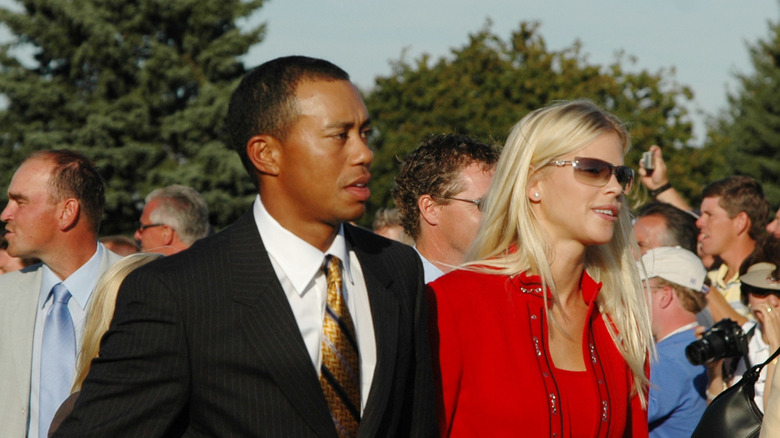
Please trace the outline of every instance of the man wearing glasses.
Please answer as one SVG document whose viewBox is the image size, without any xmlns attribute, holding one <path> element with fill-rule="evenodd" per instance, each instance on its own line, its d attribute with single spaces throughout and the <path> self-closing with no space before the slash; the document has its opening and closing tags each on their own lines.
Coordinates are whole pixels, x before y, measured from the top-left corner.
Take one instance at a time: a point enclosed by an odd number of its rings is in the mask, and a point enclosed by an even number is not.
<svg viewBox="0 0 780 438">
<path fill-rule="evenodd" d="M 209 230 L 207 204 L 201 195 L 193 188 L 181 185 L 172 185 L 154 190 L 147 196 L 145 205 L 134 237 L 140 244 L 142 251 L 161 253 L 167 255 L 175 254 L 188 248 L 197 240 L 207 235 Z"/>
<path fill-rule="evenodd" d="M 392 192 L 396 205 L 401 213 L 404 230 L 415 242 L 415 246 L 422 259 L 427 284 L 463 262 L 467 251 L 477 234 L 482 215 L 482 204 L 490 186 L 498 156 L 497 152 L 491 147 L 466 136 L 454 134 L 429 135 L 419 146 L 407 156 L 396 179 L 396 185 Z"/>
</svg>

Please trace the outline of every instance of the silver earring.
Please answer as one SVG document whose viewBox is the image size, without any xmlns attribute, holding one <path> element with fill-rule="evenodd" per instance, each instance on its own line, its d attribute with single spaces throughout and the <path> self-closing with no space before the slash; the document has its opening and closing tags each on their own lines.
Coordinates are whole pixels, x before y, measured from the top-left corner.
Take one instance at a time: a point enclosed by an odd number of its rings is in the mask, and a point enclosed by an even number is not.
<svg viewBox="0 0 780 438">
<path fill-rule="evenodd" d="M 540 196 L 538 192 L 535 192 L 534 194 L 534 198 L 538 199 Z"/>
</svg>

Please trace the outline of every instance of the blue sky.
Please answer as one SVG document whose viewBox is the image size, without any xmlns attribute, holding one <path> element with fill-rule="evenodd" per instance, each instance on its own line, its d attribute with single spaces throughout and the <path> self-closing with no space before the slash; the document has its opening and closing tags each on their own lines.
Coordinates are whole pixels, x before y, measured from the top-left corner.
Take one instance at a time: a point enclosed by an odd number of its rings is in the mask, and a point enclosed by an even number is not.
<svg viewBox="0 0 780 438">
<path fill-rule="evenodd" d="M 398 0 L 389 1 L 359 0 L 270 0 L 249 20 L 253 23 L 266 22 L 268 26 L 265 40 L 250 51 L 246 58 L 247 65 L 254 65 L 281 55 L 300 54 L 325 58 L 344 68 L 362 89 L 371 88 L 375 76 L 387 76 L 392 72 L 389 61 L 399 59 L 405 48 L 409 60 L 427 52 L 435 58 L 449 55 L 451 48 L 466 45 L 469 34 L 481 29 L 488 18 L 493 22 L 492 30 L 505 39 L 522 21 L 539 21 L 541 34 L 551 49 L 562 49 L 579 39 L 591 63 L 604 65 L 614 60 L 617 52 L 621 50 L 638 60 L 630 71 L 675 68 L 675 80 L 694 89 L 695 99 L 689 106 L 698 138 L 703 136 L 705 114 L 712 115 L 725 108 L 727 91 L 736 89 L 735 73 L 752 73 L 747 45 L 769 37 L 769 22 L 776 23 L 780 17 L 779 0 L 592 0 L 587 2 L 570 0 Z"/>
<path fill-rule="evenodd" d="M 539 21 L 541 34 L 551 49 L 555 50 L 570 46 L 578 39 L 592 64 L 605 65 L 613 61 L 618 50 L 638 60 L 629 70 L 647 69 L 653 71 L 675 68 L 675 81 L 692 87 L 696 98 L 689 106 L 697 135 L 701 139 L 704 132 L 704 118 L 725 108 L 727 91 L 736 89 L 735 73 L 752 73 L 747 45 L 769 37 L 769 22 L 777 22 L 780 15 L 778 0 L 592 0 L 587 2 L 571 0 L 338 0 L 270 0 L 249 19 L 249 23 L 267 22 L 266 40 L 251 49 L 245 59 L 250 67 L 281 55 L 301 54 L 328 59 L 345 69 L 362 89 L 370 89 L 376 76 L 388 76 L 391 72 L 390 61 L 399 59 L 404 49 L 409 60 L 426 53 L 436 58 L 449 55 L 451 48 L 465 46 L 469 34 L 480 30 L 489 18 L 493 22 L 492 31 L 506 39 L 521 21 Z M 0 6 L 14 5 L 15 0 L 0 0 Z"/>
</svg>

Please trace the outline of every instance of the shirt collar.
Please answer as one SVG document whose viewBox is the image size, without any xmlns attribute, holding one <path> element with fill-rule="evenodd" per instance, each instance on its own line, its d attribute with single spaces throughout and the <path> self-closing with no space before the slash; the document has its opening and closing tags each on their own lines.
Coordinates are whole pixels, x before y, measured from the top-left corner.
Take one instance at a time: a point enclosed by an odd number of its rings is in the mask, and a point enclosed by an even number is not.
<svg viewBox="0 0 780 438">
<path fill-rule="evenodd" d="M 71 294 L 72 298 L 76 301 L 81 308 L 85 309 L 93 290 L 101 274 L 101 269 L 102 261 L 105 249 L 102 243 L 98 242 L 96 251 L 90 259 L 64 280 L 60 280 L 49 267 L 43 264 L 42 278 L 39 301 L 39 305 L 42 309 L 51 294 L 52 288 L 57 284 L 62 282 Z"/>
<path fill-rule="evenodd" d="M 286 275 L 299 295 L 302 295 L 306 288 L 324 266 L 324 259 L 326 255 L 334 255 L 342 261 L 347 280 L 353 284 L 353 280 L 344 229 L 342 224 L 330 247 L 324 253 L 286 229 L 267 212 L 258 194 L 253 206 L 253 211 L 257 227 L 266 250 Z"/>
<path fill-rule="evenodd" d="M 699 325 L 698 322 L 693 322 L 682 326 L 666 335 L 661 339 L 656 341 L 656 345 L 657 344 L 675 335 L 695 328 Z"/>
<path fill-rule="evenodd" d="M 737 271 L 734 276 L 730 279 L 725 278 L 728 272 L 728 266 L 724 263 L 720 265 L 717 271 L 716 282 L 721 289 L 725 289 L 729 284 L 735 283 L 739 281 L 739 272 Z"/>
<path fill-rule="evenodd" d="M 420 253 L 416 245 L 413 247 L 417 253 L 422 263 L 424 272 L 424 279 L 426 284 L 435 280 L 444 275 L 444 272 L 440 269 L 424 256 Z"/>
</svg>

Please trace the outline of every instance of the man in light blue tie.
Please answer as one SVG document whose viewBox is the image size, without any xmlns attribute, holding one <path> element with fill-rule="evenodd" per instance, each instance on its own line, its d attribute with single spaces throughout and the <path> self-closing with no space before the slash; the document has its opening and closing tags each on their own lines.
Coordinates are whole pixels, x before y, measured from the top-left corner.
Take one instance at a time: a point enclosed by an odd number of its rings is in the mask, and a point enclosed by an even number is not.
<svg viewBox="0 0 780 438">
<path fill-rule="evenodd" d="M 36 152 L 24 161 L 14 175 L 8 190 L 8 203 L 0 216 L 6 227 L 9 254 L 16 257 L 34 257 L 40 259 L 40 263 L 0 277 L 0 364 L 0 388 L 4 389 L 0 402 L 0 427 L 3 437 L 46 437 L 51 419 L 59 406 L 70 393 L 87 303 L 99 275 L 120 258 L 96 242 L 105 198 L 105 185 L 98 172 L 86 157 L 75 152 L 59 150 Z"/>
</svg>

